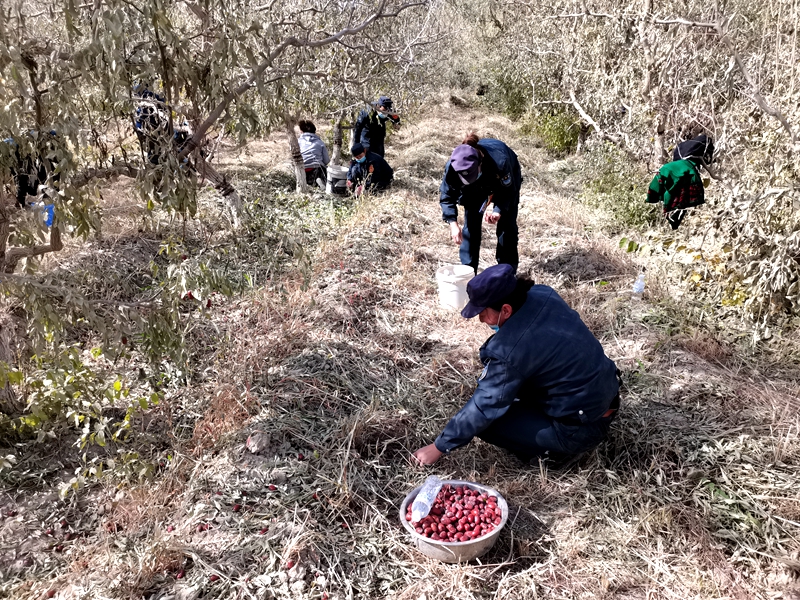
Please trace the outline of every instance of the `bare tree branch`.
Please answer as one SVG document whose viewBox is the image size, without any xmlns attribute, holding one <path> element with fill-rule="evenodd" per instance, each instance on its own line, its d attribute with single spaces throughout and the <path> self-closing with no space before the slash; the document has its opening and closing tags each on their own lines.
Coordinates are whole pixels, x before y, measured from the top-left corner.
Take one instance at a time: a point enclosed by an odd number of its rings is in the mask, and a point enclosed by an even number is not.
<svg viewBox="0 0 800 600">
<path fill-rule="evenodd" d="M 85 186 L 95 179 L 110 179 L 122 175 L 134 178 L 138 177 L 139 171 L 136 167 L 129 164 L 118 164 L 106 169 L 102 169 L 90 168 L 73 178 L 70 183 L 73 187 L 78 188 Z"/>
<path fill-rule="evenodd" d="M 426 4 L 427 0 L 418 0 L 402 4 L 393 12 L 384 12 L 387 0 L 382 0 L 375 12 L 359 24 L 353 27 L 345 28 L 336 33 L 319 40 L 301 40 L 293 36 L 284 39 L 252 73 L 241 85 L 229 92 L 197 129 L 178 157 L 183 158 L 195 149 L 200 143 L 213 123 L 217 121 L 231 102 L 254 86 L 264 73 L 280 55 L 290 47 L 296 47 L 317 48 L 331 44 L 345 37 L 359 33 L 379 19 L 397 16 L 403 11 L 410 8 Z"/>
<path fill-rule="evenodd" d="M 677 24 L 691 27 L 715 29 L 717 24 L 704 22 L 692 21 L 682 18 L 675 18 L 671 19 L 654 19 L 652 23 L 663 25 Z"/>
<path fill-rule="evenodd" d="M 750 74 L 736 48 L 734 43 L 728 35 L 724 27 L 723 20 L 718 20 L 715 25 L 715 29 L 721 41 L 728 48 L 745 80 L 750 87 L 756 102 L 763 111 L 778 120 L 788 133 L 793 144 L 796 142 L 796 136 L 789 123 L 781 112 L 770 105 L 763 96 L 758 85 Z"/>
<path fill-rule="evenodd" d="M 63 247 L 59 227 L 55 224 L 50 227 L 50 240 L 48 244 L 37 245 L 30 247 L 14 247 L 6 250 L 3 260 L 2 269 L 2 273 L 13 273 L 19 260 L 23 258 L 36 256 L 55 251 L 60 251 Z"/>
<path fill-rule="evenodd" d="M 588 10 L 578 13 L 573 13 L 553 15 L 544 18 L 549 19 L 572 19 L 586 17 L 591 17 L 611 19 L 615 20 L 628 19 L 633 19 L 637 16 L 622 13 L 618 14 L 598 13 L 592 12 Z M 653 24 L 668 25 L 675 24 L 699 28 L 716 29 L 716 23 L 695 21 L 679 17 L 667 19 L 653 19 Z"/>
<path fill-rule="evenodd" d="M 595 120 L 591 117 L 588 114 L 578 102 L 573 90 L 570 90 L 570 96 L 572 104 L 581 116 L 596 132 L 601 138 L 609 140 L 616 144 L 620 144 L 620 138 L 603 132 Z"/>
</svg>

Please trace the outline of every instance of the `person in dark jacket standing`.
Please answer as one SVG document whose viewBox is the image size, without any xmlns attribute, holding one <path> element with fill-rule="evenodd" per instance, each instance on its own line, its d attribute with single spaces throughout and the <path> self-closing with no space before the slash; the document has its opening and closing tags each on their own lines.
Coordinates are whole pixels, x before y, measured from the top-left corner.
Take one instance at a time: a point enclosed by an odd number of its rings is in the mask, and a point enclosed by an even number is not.
<svg viewBox="0 0 800 600">
<path fill-rule="evenodd" d="M 479 349 L 484 368 L 478 379 L 477 388 L 468 402 L 448 423 L 434 443 L 417 450 L 413 455 L 420 464 L 433 464 L 444 454 L 467 444 L 475 437 L 510 451 L 526 462 L 535 457 L 575 455 L 593 448 L 605 438 L 620 403 L 618 372 L 613 361 L 606 356 L 601 345 L 579 317 L 552 288 L 515 276 L 510 264 L 491 266 L 470 281 L 467 289 L 470 300 L 461 313 L 466 318 L 477 317 L 497 332 Z"/>
<path fill-rule="evenodd" d="M 390 187 L 393 180 L 393 170 L 381 156 L 366 150 L 362 144 L 356 142 L 351 149 L 352 159 L 348 172 L 346 186 L 358 197 L 365 191 L 382 191 Z"/>
<path fill-rule="evenodd" d="M 472 266 L 476 273 L 478 268 L 482 229 L 481 221 L 496 225 L 497 242 L 496 257 L 497 262 L 511 265 L 515 272 L 518 265 L 518 235 L 517 216 L 522 178 L 520 165 L 516 155 L 504 142 L 489 138 L 481 139 L 471 132 L 460 145 L 456 147 L 446 165 L 440 189 L 440 202 L 444 221 L 450 224 L 450 235 L 454 242 L 460 245 L 460 259 L 462 264 Z M 464 207 L 464 222 L 463 229 L 458 223 L 458 204 Z"/>
<path fill-rule="evenodd" d="M 362 144 L 368 151 L 383 157 L 385 153 L 384 141 L 385 142 L 387 121 L 398 127 L 401 119 L 393 110 L 393 103 L 391 98 L 387 96 L 382 96 L 373 104 L 373 110 L 362 110 L 357 118 L 354 130 L 354 142 Z"/>
</svg>

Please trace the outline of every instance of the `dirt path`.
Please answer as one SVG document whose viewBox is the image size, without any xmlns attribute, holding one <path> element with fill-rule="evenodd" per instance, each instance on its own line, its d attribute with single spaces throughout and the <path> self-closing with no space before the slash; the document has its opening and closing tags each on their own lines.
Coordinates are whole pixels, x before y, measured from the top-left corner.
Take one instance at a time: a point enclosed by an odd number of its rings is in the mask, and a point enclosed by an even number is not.
<svg viewBox="0 0 800 600">
<path fill-rule="evenodd" d="M 368 199 L 312 254 L 309 272 L 293 272 L 264 289 L 221 308 L 214 318 L 223 338 L 207 383 L 184 393 L 206 398 L 203 414 L 181 415 L 194 423 L 194 436 L 175 441 L 169 464 L 144 486 L 96 487 L 57 508 L 77 535 L 55 552 L 42 528 L 55 514 L 44 509 L 54 498 L 19 492 L 14 502 L 29 502 L 26 516 L 7 518 L 0 530 L 2 546 L 15 548 L 8 570 L 9 597 L 39 598 L 46 589 L 58 589 L 57 598 L 297 598 L 490 599 L 564 598 L 677 599 L 790 597 L 797 565 L 800 493 L 796 490 L 798 442 L 789 382 L 767 381 L 674 305 L 655 276 L 642 303 L 631 302 L 629 290 L 639 267 L 593 225 L 593 215 L 571 197 L 570 182 L 548 166 L 553 162 L 507 119 L 442 105 L 390 137 L 386 157 L 395 168 L 397 182 L 390 194 Z M 490 332 L 485 326 L 438 307 L 433 273 L 439 265 L 457 262 L 457 252 L 441 219 L 437 191 L 442 169 L 465 124 L 505 141 L 520 154 L 525 180 L 520 218 L 520 270 L 555 288 L 581 315 L 625 374 L 624 405 L 609 440 L 565 472 L 527 466 L 494 447 L 475 441 L 426 471 L 409 467 L 408 453 L 431 441 L 472 392 L 478 370 L 477 349 Z M 500 490 L 512 508 L 510 525 L 481 564 L 449 566 L 421 559 L 398 524 L 397 509 L 405 494 L 428 474 L 477 481 Z M 487 226 L 482 257 L 488 267 L 494 256 L 494 239 Z M 248 435 L 262 446 L 257 454 L 246 449 Z"/>
</svg>

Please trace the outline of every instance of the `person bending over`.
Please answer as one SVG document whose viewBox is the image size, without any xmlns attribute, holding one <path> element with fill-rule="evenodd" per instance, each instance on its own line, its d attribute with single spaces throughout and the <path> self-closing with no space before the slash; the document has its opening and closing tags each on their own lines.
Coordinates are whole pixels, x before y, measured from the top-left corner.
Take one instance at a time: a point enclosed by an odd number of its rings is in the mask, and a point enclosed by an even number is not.
<svg viewBox="0 0 800 600">
<path fill-rule="evenodd" d="M 595 447 L 604 439 L 620 405 L 618 372 L 614 362 L 606 356 L 601 345 L 579 317 L 552 288 L 516 276 L 510 264 L 500 264 L 488 268 L 470 281 L 467 288 L 469 301 L 461 313 L 466 319 L 476 316 L 496 332 L 480 348 L 480 358 L 484 366 L 475 391 L 464 407 L 453 417 L 433 443 L 417 450 L 413 456 L 422 465 L 434 464 L 442 455 L 467 444 L 475 437 L 510 451 L 526 462 L 538 457 L 561 458 L 582 453 Z"/>
<path fill-rule="evenodd" d="M 482 218 L 489 224 L 496 224 L 497 243 L 496 262 L 510 264 L 516 272 L 518 264 L 518 235 L 517 216 L 522 178 L 520 165 L 516 155 L 506 144 L 498 140 L 489 138 L 479 139 L 476 134 L 470 133 L 460 145 L 456 147 L 446 165 L 440 188 L 440 202 L 443 220 L 449 224 L 451 238 L 459 247 L 461 264 L 472 266 L 477 275 L 482 231 Z M 458 225 L 458 204 L 464 208 L 464 223 L 463 228 Z"/>
</svg>

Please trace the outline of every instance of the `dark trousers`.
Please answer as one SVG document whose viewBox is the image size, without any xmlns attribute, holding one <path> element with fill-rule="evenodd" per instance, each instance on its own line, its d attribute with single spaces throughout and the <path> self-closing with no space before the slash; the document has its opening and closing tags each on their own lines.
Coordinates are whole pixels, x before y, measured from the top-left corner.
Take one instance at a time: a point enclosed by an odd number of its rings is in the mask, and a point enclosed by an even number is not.
<svg viewBox="0 0 800 600">
<path fill-rule="evenodd" d="M 323 182 L 327 182 L 327 169 L 321 166 L 317 166 L 310 169 L 308 168 L 305 169 L 306 183 L 309 185 L 317 185 L 316 180 L 321 178 Z"/>
<path fill-rule="evenodd" d="M 555 420 L 541 412 L 527 403 L 516 401 L 502 417 L 496 420 L 485 430 L 477 436 L 489 443 L 508 450 L 526 462 L 533 458 L 549 455 L 575 455 L 588 451 L 596 446 L 607 436 L 609 428 L 616 415 L 616 411 L 610 416 L 591 423 L 581 424 Z M 611 408 L 619 407 L 619 395 L 611 402 Z"/>
<path fill-rule="evenodd" d="M 29 190 L 29 176 L 26 174 L 16 174 L 17 195 L 16 193 L 17 200 L 17 204 L 20 208 L 24 208 L 26 204 L 26 201 Z"/>
<path fill-rule="evenodd" d="M 48 173 L 44 161 L 38 160 L 34 163 L 33 159 L 28 158 L 15 168 L 11 170 L 17 186 L 17 205 L 23 209 L 26 205 L 27 195 L 36 196 L 39 192 L 39 185 L 48 181 Z M 52 180 L 56 185 L 60 178 L 57 174 Z M 52 166 L 48 161 L 48 167 L 52 168 Z"/>
<path fill-rule="evenodd" d="M 516 271 L 519 262 L 518 249 L 518 229 L 517 222 L 518 200 L 502 211 L 500 218 L 496 225 L 497 242 L 496 259 L 498 264 L 511 264 Z M 463 238 L 459 252 L 461 263 L 465 265 L 470 265 L 477 271 L 479 260 L 482 232 L 482 222 L 484 214 L 479 212 L 480 204 L 464 206 L 464 225 L 462 229 Z"/>
</svg>

